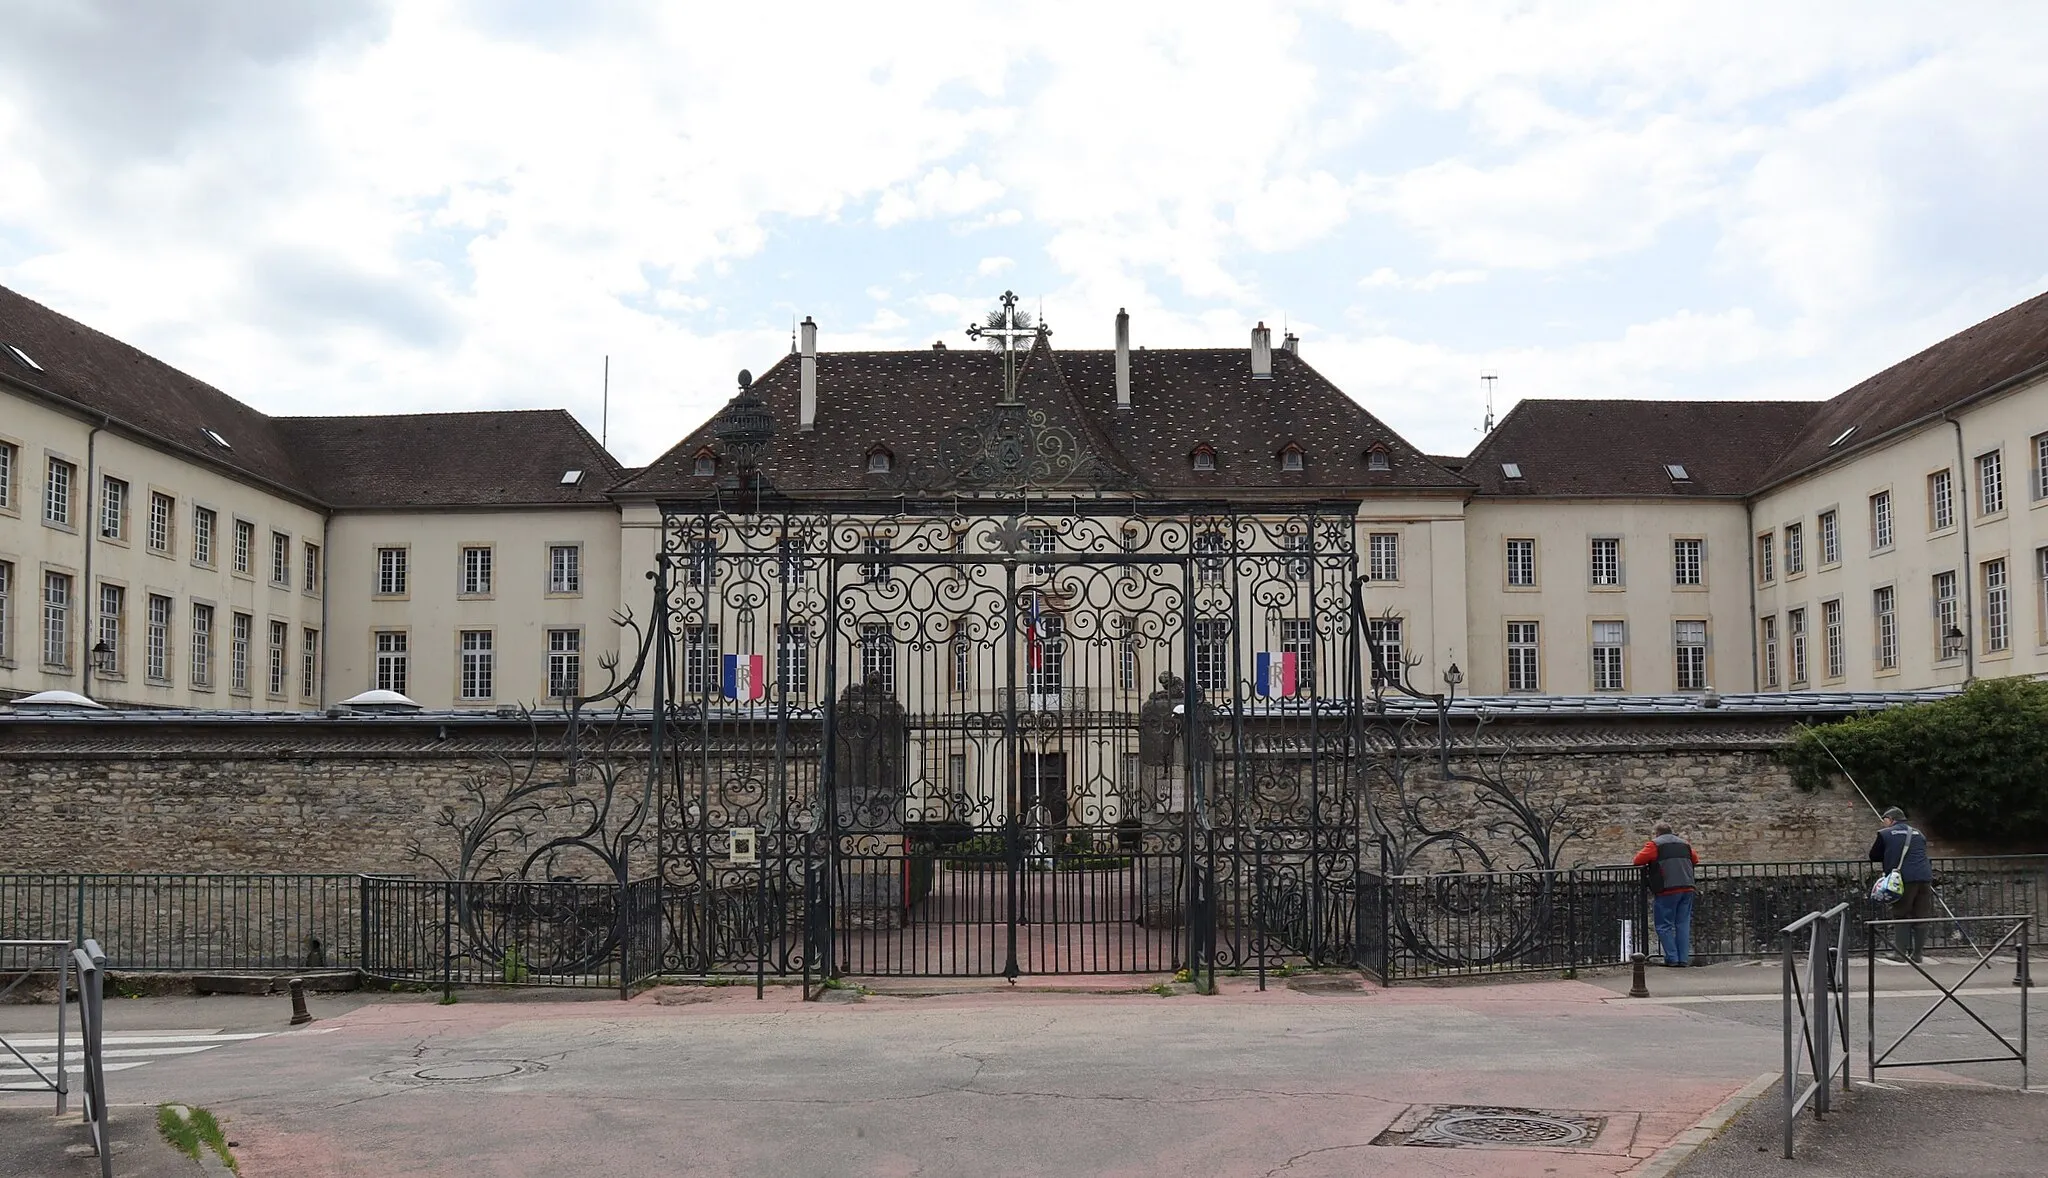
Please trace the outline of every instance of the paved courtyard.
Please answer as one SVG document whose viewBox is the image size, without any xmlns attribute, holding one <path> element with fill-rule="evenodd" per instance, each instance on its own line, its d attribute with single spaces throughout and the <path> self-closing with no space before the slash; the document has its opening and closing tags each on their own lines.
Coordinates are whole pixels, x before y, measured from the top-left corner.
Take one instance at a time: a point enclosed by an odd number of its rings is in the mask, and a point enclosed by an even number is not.
<svg viewBox="0 0 2048 1178">
<path fill-rule="evenodd" d="M 629 1002 L 465 999 L 445 1007 L 418 996 L 316 996 L 311 1027 L 287 1028 L 282 998 L 159 999 L 110 1004 L 112 1030 L 142 1039 L 153 1025 L 219 1046 L 153 1057 L 109 1077 L 116 1103 L 186 1102 L 221 1114 L 247 1177 L 647 1173 L 753 1176 L 1202 1174 L 1312 1178 L 1340 1175 L 1618 1175 L 1662 1172 L 1658 1153 L 1777 1065 L 1779 1047 L 1769 968 L 1725 967 L 1651 976 L 1658 1000 L 1623 999 L 1621 978 L 1379 990 L 1323 974 L 1274 981 L 1263 995 L 1250 979 L 1228 979 L 1219 996 L 1060 992 L 1135 985 L 1131 979 L 1078 979 L 997 990 L 898 981 L 802 1004 L 793 988 L 665 988 Z M 1584 1134 L 1574 1145 L 1474 1148 L 1427 1144 L 1439 1106 L 1533 1108 L 1563 1116 Z M 0 1028 L 41 1022 L 50 1008 L 0 1009 Z M 1925 1000 L 1890 997 L 1882 1008 L 1911 1019 Z M 0 1107 L 28 1108 L 25 1097 L 0 1096 Z"/>
</svg>

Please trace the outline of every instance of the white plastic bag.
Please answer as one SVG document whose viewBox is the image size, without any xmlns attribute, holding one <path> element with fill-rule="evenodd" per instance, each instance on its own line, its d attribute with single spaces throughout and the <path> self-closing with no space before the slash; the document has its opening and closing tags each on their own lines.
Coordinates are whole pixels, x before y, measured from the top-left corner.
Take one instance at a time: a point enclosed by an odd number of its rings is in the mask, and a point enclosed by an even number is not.
<svg viewBox="0 0 2048 1178">
<path fill-rule="evenodd" d="M 1895 902 L 1903 896 L 1904 884 L 1900 871 L 1895 869 L 1879 877 L 1870 890 L 1870 899 L 1886 904 Z"/>
</svg>

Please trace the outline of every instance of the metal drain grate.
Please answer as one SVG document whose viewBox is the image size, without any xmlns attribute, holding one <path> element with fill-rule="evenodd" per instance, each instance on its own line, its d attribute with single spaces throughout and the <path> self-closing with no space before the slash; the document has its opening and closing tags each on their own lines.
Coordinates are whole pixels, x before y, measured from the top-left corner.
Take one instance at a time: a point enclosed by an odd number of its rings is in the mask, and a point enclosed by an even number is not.
<svg viewBox="0 0 2048 1178">
<path fill-rule="evenodd" d="M 1409 1145 L 1445 1148 L 1471 1147 L 1566 1148 L 1591 1144 L 1605 1128 L 1605 1117 L 1519 1108 L 1484 1106 L 1442 1106 L 1421 1110 L 1420 1122 L 1407 1116 L 1374 1139 L 1376 1145 Z"/>
</svg>

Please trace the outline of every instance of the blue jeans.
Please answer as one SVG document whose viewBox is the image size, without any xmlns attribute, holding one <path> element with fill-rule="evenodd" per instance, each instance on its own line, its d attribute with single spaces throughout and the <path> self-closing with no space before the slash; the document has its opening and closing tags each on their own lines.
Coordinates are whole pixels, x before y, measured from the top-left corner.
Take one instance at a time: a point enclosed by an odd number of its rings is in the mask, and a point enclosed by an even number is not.
<svg viewBox="0 0 2048 1178">
<path fill-rule="evenodd" d="M 1666 965 L 1689 966 L 1691 955 L 1691 924 L 1695 893 L 1689 890 L 1653 896 L 1654 921 Z"/>
</svg>

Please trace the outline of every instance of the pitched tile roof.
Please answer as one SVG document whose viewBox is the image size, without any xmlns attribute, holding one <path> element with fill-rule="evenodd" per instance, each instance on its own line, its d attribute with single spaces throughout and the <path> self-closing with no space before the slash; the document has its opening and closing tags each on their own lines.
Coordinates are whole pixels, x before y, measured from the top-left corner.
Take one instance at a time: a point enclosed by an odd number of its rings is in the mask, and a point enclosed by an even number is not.
<svg viewBox="0 0 2048 1178">
<path fill-rule="evenodd" d="M 1895 429 L 1933 417 L 1985 391 L 2030 374 L 2048 375 L 2048 293 L 2044 293 L 1980 322 L 1863 381 L 1825 403 L 1761 475 L 1754 489 L 1760 491 L 1840 454 L 1851 453 Z"/>
<path fill-rule="evenodd" d="M 1469 491 L 1468 483 L 1437 465 L 1292 353 L 1274 350 L 1272 379 L 1252 379 L 1248 349 L 1141 349 L 1130 352 L 1134 407 L 1121 411 L 1116 405 L 1113 350 L 1055 351 L 1042 336 L 1030 353 L 1018 381 L 1020 398 L 1039 427 L 1079 450 L 1072 467 L 1048 459 L 1035 487 L 1107 487 L 1174 495 L 1323 494 L 1379 489 Z M 773 486 L 785 492 L 852 496 L 995 486 L 975 464 L 984 454 L 985 430 L 1003 393 L 1001 356 L 979 348 L 819 354 L 817 426 L 807 433 L 797 430 L 800 365 L 794 354 L 778 360 L 753 386 L 776 420 L 776 435 L 762 457 L 761 469 Z M 717 450 L 713 416 L 617 491 L 624 494 L 703 494 L 721 477 L 694 474 L 695 458 L 707 447 Z M 894 468 L 888 475 L 866 473 L 866 457 L 878 444 L 890 450 Z M 1191 453 L 1205 443 L 1216 451 L 1216 471 L 1195 471 Z M 1303 470 L 1285 471 L 1281 452 L 1292 443 L 1303 451 Z M 1386 448 L 1388 470 L 1370 470 L 1367 451 L 1375 444 Z"/>
<path fill-rule="evenodd" d="M 1479 485 L 1481 495 L 1739 498 L 1751 492 L 1765 469 L 1822 407 L 1812 402 L 1687 401 L 1531 399 L 1518 402 L 1466 460 L 1461 473 Z M 1682 466 L 1687 478 L 1675 480 L 1666 465 Z M 1516 464 L 1522 477 L 1508 478 L 1503 464 Z"/>
<path fill-rule="evenodd" d="M 269 417 L 217 389 L 126 344 L 0 286 L 0 378 L 109 417 L 133 431 L 212 462 L 303 495 L 312 493 L 295 459 Z M 17 346 L 40 366 L 40 371 L 21 362 L 5 345 Z M 210 440 L 204 430 L 213 430 L 228 442 L 226 449 Z"/>
<path fill-rule="evenodd" d="M 607 491 L 623 470 L 566 410 L 538 410 L 432 413 L 409 415 L 274 418 L 307 474 L 308 481 L 323 502 L 341 508 L 607 504 Z M 562 481 L 567 471 L 582 471 L 581 479 L 571 486 Z"/>
</svg>

